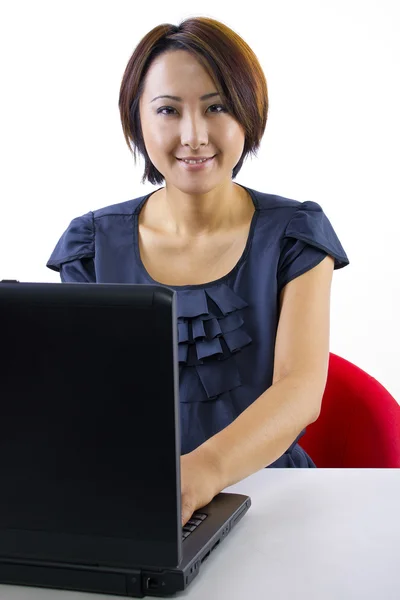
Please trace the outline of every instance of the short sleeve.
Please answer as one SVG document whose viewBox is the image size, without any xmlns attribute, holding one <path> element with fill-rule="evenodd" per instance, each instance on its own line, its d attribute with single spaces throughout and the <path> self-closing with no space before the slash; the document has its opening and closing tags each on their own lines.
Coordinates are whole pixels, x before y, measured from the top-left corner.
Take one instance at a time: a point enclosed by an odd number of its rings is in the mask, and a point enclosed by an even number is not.
<svg viewBox="0 0 400 600">
<path fill-rule="evenodd" d="M 93 212 L 89 212 L 84 215 L 73 219 L 57 243 L 46 265 L 50 269 L 60 273 L 61 282 L 96 282 L 94 262 L 95 250 L 94 233 Z"/>
<path fill-rule="evenodd" d="M 277 275 L 279 292 L 290 281 L 316 266 L 329 254 L 334 260 L 334 268 L 339 269 L 349 264 L 348 258 L 331 223 L 318 203 L 310 201 L 304 201 L 298 208 L 288 223 L 281 241 L 281 249 Z"/>
</svg>

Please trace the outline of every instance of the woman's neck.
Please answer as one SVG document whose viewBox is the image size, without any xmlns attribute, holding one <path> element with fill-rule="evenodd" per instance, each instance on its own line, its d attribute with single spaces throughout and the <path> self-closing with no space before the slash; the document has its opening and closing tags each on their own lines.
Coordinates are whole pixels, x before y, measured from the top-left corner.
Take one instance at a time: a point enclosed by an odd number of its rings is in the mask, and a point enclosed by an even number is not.
<svg viewBox="0 0 400 600">
<path fill-rule="evenodd" d="M 164 230 L 170 234 L 189 239 L 202 237 L 219 231 L 234 228 L 248 218 L 249 211 L 254 212 L 254 205 L 246 190 L 240 186 L 230 181 L 228 185 L 224 184 L 204 194 L 195 195 L 186 193 L 167 185 L 159 191 L 158 204 L 158 213 L 162 220 Z"/>
</svg>

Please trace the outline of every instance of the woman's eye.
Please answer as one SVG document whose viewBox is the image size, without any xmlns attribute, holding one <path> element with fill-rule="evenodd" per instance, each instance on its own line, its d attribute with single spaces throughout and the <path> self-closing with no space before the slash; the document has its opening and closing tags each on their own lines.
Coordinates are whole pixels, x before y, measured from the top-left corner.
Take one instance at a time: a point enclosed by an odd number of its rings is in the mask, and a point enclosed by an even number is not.
<svg viewBox="0 0 400 600">
<path fill-rule="evenodd" d="M 157 114 L 164 114 L 168 115 L 172 113 L 167 112 L 169 113 L 165 113 L 162 111 L 171 110 L 176 110 L 171 107 L 163 107 L 157 110 Z"/>
<path fill-rule="evenodd" d="M 208 108 L 212 108 L 217 107 L 221 109 L 222 110 L 216 111 L 219 112 L 227 112 L 227 110 L 223 105 L 219 104 L 215 104 L 211 106 Z"/>
<path fill-rule="evenodd" d="M 166 116 L 173 114 L 174 113 L 168 112 L 163 112 L 166 111 L 174 111 L 176 110 L 172 107 L 163 107 L 157 110 L 157 114 L 162 114 Z M 220 108 L 220 110 L 214 111 L 211 112 L 218 112 L 216 113 L 223 112 L 227 112 L 227 110 L 223 105 L 219 104 L 214 104 L 209 107 L 209 109 L 217 107 L 218 108 Z"/>
</svg>

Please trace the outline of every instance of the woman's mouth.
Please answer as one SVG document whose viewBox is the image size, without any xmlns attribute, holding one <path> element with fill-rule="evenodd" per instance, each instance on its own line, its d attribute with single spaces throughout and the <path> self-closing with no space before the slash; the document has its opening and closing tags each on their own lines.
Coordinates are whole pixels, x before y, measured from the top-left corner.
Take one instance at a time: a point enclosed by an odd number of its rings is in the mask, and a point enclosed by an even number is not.
<svg viewBox="0 0 400 600">
<path fill-rule="evenodd" d="M 214 162 L 215 156 L 214 154 L 214 156 L 207 159 L 203 161 L 187 161 L 183 159 L 177 159 L 182 166 L 184 168 L 189 171 L 197 171 L 202 170 L 209 167 Z"/>
</svg>

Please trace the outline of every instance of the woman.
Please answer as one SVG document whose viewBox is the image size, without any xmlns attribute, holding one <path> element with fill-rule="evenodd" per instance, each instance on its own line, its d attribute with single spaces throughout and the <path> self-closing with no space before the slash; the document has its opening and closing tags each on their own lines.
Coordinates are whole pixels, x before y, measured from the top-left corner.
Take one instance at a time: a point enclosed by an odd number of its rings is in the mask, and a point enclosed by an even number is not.
<svg viewBox="0 0 400 600">
<path fill-rule="evenodd" d="M 218 492 L 264 467 L 316 467 L 297 443 L 306 426 L 317 419 L 326 382 L 329 351 L 329 308 L 332 273 L 350 262 L 320 205 L 312 201 L 301 202 L 247 188 L 234 182 L 246 156 L 258 150 L 266 124 L 268 109 L 267 85 L 260 64 L 251 49 L 236 33 L 218 21 L 207 18 L 189 18 L 176 27 L 168 24 L 157 26 L 140 41 L 128 63 L 121 84 L 119 105 L 125 141 L 145 158 L 143 182 L 166 185 L 147 195 L 90 212 L 73 219 L 57 244 L 46 266 L 60 273 L 62 282 L 160 283 L 177 290 L 180 371 L 182 498 L 184 524 L 195 510 L 207 504 Z"/>
</svg>

